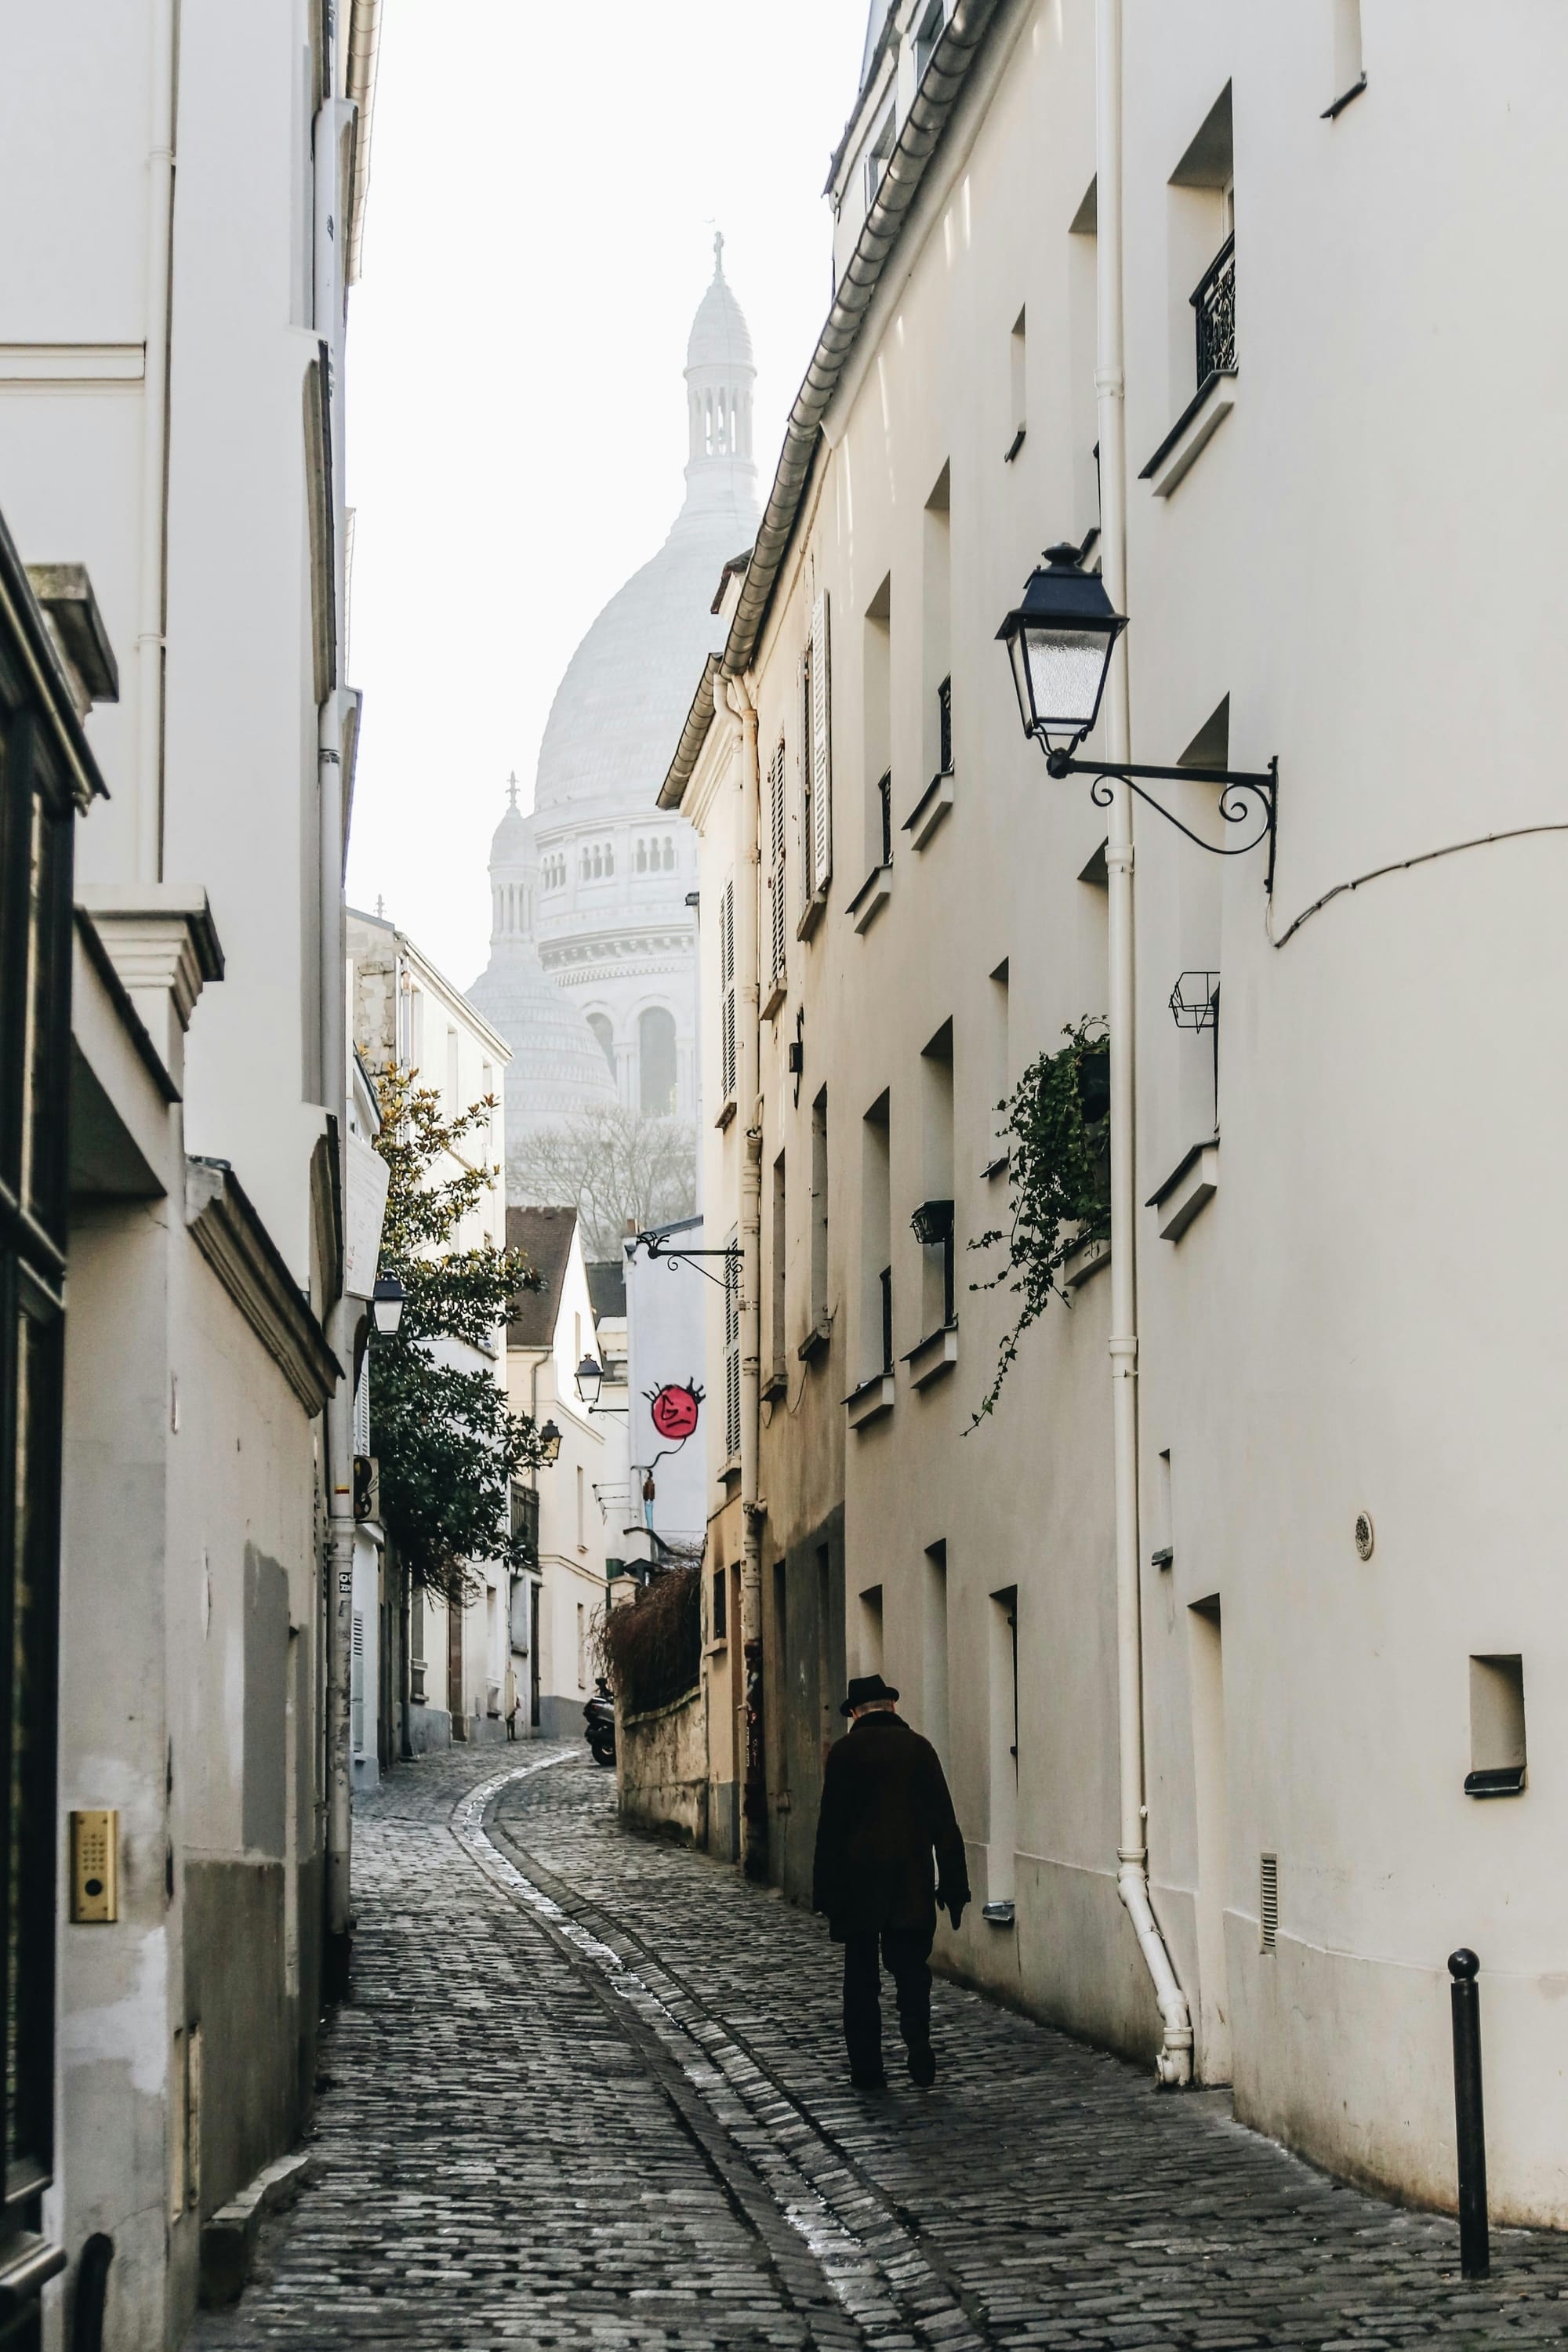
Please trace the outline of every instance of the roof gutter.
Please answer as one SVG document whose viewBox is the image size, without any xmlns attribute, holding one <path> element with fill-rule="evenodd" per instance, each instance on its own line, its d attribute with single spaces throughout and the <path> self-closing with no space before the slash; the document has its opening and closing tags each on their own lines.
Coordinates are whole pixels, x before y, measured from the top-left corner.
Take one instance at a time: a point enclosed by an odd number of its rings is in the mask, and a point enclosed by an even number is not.
<svg viewBox="0 0 1568 2352">
<path fill-rule="evenodd" d="M 737 678 L 750 667 L 801 506 L 823 421 L 873 298 L 1001 0 L 960 0 L 923 76 L 794 404 L 769 499 L 723 654 L 721 667 L 725 678 Z M 679 806 L 679 791 L 668 800 L 681 760 L 679 751 L 660 796 L 660 805 Z"/>
<path fill-rule="evenodd" d="M 658 797 L 658 807 L 667 810 L 679 810 L 714 717 L 714 682 L 720 668 L 720 656 L 710 652 L 688 713 L 677 749 Z"/>
<path fill-rule="evenodd" d="M 368 191 L 372 128 L 382 15 L 382 0 L 353 0 L 346 66 L 346 96 L 357 108 L 349 211 L 346 278 L 350 285 L 360 278 L 364 214 Z"/>
</svg>

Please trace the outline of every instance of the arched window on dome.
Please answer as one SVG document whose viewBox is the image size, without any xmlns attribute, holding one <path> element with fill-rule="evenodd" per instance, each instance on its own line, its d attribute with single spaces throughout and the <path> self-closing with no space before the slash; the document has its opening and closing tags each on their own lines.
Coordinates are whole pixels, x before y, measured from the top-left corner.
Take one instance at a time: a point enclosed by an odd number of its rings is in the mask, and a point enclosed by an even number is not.
<svg viewBox="0 0 1568 2352">
<path fill-rule="evenodd" d="M 646 840 L 640 837 L 636 841 L 635 858 L 635 870 L 639 874 L 647 871 L 647 845 Z"/>
<path fill-rule="evenodd" d="M 673 1016 L 666 1008 L 655 1006 L 645 1010 L 638 1020 L 639 1104 L 645 1116 L 669 1116 L 676 1108 L 677 1070 L 676 1033 Z"/>
<path fill-rule="evenodd" d="M 585 845 L 581 852 L 581 878 L 584 881 L 592 879 L 592 866 L 591 853 Z"/>
<path fill-rule="evenodd" d="M 666 837 L 663 844 L 663 867 L 665 871 L 674 871 L 676 862 L 674 843 L 672 837 Z"/>
<path fill-rule="evenodd" d="M 588 1025 L 599 1045 L 612 1076 L 616 1074 L 616 1058 L 612 1026 L 607 1015 L 595 1011 L 587 1015 Z"/>
</svg>

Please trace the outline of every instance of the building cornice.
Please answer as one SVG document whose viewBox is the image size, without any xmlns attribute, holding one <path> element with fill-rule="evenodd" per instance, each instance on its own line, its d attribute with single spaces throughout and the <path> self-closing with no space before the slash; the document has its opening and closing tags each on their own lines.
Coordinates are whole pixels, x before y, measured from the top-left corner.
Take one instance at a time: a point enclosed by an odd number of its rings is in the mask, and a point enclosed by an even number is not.
<svg viewBox="0 0 1568 2352">
<path fill-rule="evenodd" d="M 237 1307 L 282 1372 L 307 1414 L 321 1413 L 342 1374 L 317 1318 L 232 1169 L 221 1160 L 191 1157 L 186 1160 L 185 1219 L 193 1238 Z"/>
</svg>

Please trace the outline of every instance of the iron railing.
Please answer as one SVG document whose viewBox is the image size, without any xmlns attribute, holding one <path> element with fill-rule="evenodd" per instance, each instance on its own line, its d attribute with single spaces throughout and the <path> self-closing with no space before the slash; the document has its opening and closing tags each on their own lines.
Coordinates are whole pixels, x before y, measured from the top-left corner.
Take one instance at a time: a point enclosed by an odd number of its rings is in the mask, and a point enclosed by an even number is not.
<svg viewBox="0 0 1568 2352">
<path fill-rule="evenodd" d="M 952 773 L 952 680 L 948 677 L 942 680 L 938 688 L 940 773 L 946 775 Z"/>
<path fill-rule="evenodd" d="M 890 866 L 892 859 L 891 777 L 889 772 L 880 776 L 877 787 L 879 808 L 880 834 L 881 842 L 880 862 L 883 866 Z"/>
<path fill-rule="evenodd" d="M 892 1270 L 889 1267 L 881 1270 L 879 1277 L 881 1317 L 882 1370 L 884 1375 L 892 1373 L 894 1368 L 892 1298 Z"/>
<path fill-rule="evenodd" d="M 1215 373 L 1236 369 L 1235 272 L 1235 241 L 1233 233 L 1226 241 L 1190 298 L 1195 316 L 1197 383 L 1201 386 Z"/>
</svg>

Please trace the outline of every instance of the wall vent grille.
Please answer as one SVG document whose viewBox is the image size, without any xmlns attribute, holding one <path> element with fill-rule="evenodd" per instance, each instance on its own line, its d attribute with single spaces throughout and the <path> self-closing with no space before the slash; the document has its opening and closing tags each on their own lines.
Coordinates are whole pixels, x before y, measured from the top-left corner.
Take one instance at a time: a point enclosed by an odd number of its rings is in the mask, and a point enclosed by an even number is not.
<svg viewBox="0 0 1568 2352">
<path fill-rule="evenodd" d="M 1264 1853 L 1260 1859 L 1259 1919 L 1260 1925 L 1260 1949 L 1272 1952 L 1277 1945 L 1279 1904 L 1277 1856 Z"/>
</svg>

